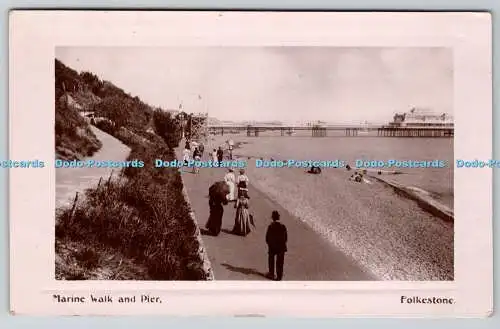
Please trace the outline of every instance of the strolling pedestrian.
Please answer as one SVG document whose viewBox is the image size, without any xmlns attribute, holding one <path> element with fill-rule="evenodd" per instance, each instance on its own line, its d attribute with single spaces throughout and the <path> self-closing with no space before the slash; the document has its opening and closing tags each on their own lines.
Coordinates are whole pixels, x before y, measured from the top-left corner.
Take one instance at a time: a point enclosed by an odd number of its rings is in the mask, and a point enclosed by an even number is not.
<svg viewBox="0 0 500 329">
<path fill-rule="evenodd" d="M 184 166 L 188 166 L 190 159 L 191 152 L 189 148 L 185 148 L 183 151 L 183 164 Z"/>
<path fill-rule="evenodd" d="M 285 225 L 280 222 L 280 214 L 277 210 L 273 211 L 271 217 L 273 222 L 268 227 L 266 234 L 266 242 L 268 246 L 268 264 L 269 270 L 267 277 L 272 280 L 281 281 L 283 277 L 284 256 L 287 251 L 287 230 Z M 276 277 L 275 274 L 275 268 L 276 270 Z"/>
<path fill-rule="evenodd" d="M 233 158 L 233 153 L 232 153 L 233 151 L 234 141 L 231 139 L 230 138 L 227 142 L 228 146 L 229 158 L 231 161 Z"/>
<path fill-rule="evenodd" d="M 228 168 L 228 173 L 224 176 L 224 180 L 229 187 L 229 193 L 227 197 L 228 201 L 231 202 L 236 201 L 236 179 L 234 174 L 234 170 L 232 168 Z"/>
<path fill-rule="evenodd" d="M 209 218 L 205 226 L 208 231 L 214 236 L 218 236 L 221 230 L 223 214 L 224 210 L 223 206 L 228 204 L 227 196 L 229 189 L 226 183 L 222 181 L 220 181 L 211 185 L 209 189 L 209 210 L 210 208 Z"/>
<path fill-rule="evenodd" d="M 198 147 L 198 149 L 200 154 L 200 158 L 203 158 L 204 148 L 204 144 L 200 142 L 200 143 Z"/>
<path fill-rule="evenodd" d="M 234 208 L 236 208 L 235 221 L 233 228 L 232 233 L 236 235 L 245 236 L 251 232 L 250 226 L 252 223 L 250 216 L 249 209 L 248 195 L 247 195 L 246 191 L 242 191 L 240 190 L 238 194 L 238 198 L 235 204 Z"/>
<path fill-rule="evenodd" d="M 223 159 L 223 155 L 224 153 L 221 146 L 220 145 L 217 151 L 217 156 L 219 167 L 221 166 Z"/>
<path fill-rule="evenodd" d="M 239 172 L 239 174 L 237 180 L 238 187 L 246 188 L 248 187 L 249 179 L 246 175 L 244 169 L 240 169 Z"/>
<path fill-rule="evenodd" d="M 195 162 L 193 166 L 193 173 L 198 173 L 199 171 L 199 162 L 201 159 L 201 152 L 200 152 L 198 147 L 195 147 L 194 151 L 193 152 L 193 158 Z"/>
<path fill-rule="evenodd" d="M 217 150 L 214 148 L 211 155 L 212 157 L 213 164 L 218 163 L 218 161 Z"/>
</svg>

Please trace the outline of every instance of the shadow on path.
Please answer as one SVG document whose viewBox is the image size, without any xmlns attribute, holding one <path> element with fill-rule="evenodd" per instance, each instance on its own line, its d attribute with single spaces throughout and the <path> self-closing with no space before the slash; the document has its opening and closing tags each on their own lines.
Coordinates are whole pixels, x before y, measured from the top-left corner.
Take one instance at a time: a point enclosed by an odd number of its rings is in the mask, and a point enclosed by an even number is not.
<svg viewBox="0 0 500 329">
<path fill-rule="evenodd" d="M 202 235 L 210 236 L 214 236 L 210 231 L 204 228 L 200 228 L 200 231 Z M 221 232 L 224 233 L 235 236 L 240 236 L 242 235 L 234 234 L 232 230 L 226 229 L 222 228 L 224 229 L 221 229 Z M 242 237 L 244 237 L 243 235 Z"/>
<path fill-rule="evenodd" d="M 234 272 L 241 273 L 247 275 L 253 275 L 262 277 L 268 279 L 265 273 L 263 273 L 251 268 L 238 267 L 230 265 L 226 263 L 222 263 L 221 265 L 227 269 Z"/>
</svg>

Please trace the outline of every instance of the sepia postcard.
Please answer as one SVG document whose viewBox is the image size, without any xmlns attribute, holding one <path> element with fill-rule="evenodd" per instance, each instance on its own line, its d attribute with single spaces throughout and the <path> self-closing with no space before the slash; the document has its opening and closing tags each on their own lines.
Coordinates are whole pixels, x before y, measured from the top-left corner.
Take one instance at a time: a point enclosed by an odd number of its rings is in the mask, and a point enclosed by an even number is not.
<svg viewBox="0 0 500 329">
<path fill-rule="evenodd" d="M 18 11 L 10 12 L 9 79 L 9 159 L 2 159 L 2 167 L 10 172 L 11 313 L 17 314 L 62 315 L 104 315 L 143 314 L 228 316 L 245 315 L 312 317 L 359 316 L 429 317 L 487 317 L 493 310 L 492 172 L 500 163 L 492 157 L 492 49 L 491 16 L 487 13 L 404 13 L 128 11 Z"/>
</svg>

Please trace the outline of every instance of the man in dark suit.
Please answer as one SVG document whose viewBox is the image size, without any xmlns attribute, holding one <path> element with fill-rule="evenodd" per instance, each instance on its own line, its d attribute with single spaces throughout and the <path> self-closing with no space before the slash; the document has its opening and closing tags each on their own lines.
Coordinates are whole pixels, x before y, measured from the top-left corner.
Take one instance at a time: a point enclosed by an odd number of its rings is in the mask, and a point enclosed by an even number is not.
<svg viewBox="0 0 500 329">
<path fill-rule="evenodd" d="M 219 147 L 217 151 L 217 157 L 219 166 L 221 166 L 221 162 L 223 161 L 223 157 L 224 151 L 223 153 L 222 147 Z"/>
<path fill-rule="evenodd" d="M 268 278 L 279 281 L 281 281 L 283 276 L 284 256 L 285 252 L 287 252 L 287 230 L 285 225 L 279 222 L 280 214 L 276 211 L 272 211 L 272 218 L 273 222 L 269 225 L 266 234 L 266 242 L 268 246 L 268 263 L 269 269 Z M 274 272 L 276 266 L 276 278 Z"/>
</svg>

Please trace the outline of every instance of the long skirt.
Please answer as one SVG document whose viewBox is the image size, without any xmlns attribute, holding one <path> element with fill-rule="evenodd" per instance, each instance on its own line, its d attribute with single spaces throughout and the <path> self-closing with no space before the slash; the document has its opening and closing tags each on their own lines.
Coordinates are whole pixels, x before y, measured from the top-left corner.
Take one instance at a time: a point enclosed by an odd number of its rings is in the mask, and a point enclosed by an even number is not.
<svg viewBox="0 0 500 329">
<path fill-rule="evenodd" d="M 236 187 L 234 182 L 226 182 L 229 188 L 229 193 L 227 197 L 228 201 L 235 201 L 236 199 Z"/>
<path fill-rule="evenodd" d="M 232 232 L 233 234 L 245 236 L 249 233 L 251 232 L 250 223 L 250 218 L 249 211 L 246 207 L 242 206 L 241 206 L 237 208 L 235 219 L 235 223 Z"/>
<path fill-rule="evenodd" d="M 213 204 L 210 204 L 210 213 L 209 218 L 205 226 L 209 231 L 212 235 L 216 236 L 220 234 L 222 223 L 223 214 L 224 210 L 223 207 L 220 203 L 216 204 L 211 203 Z"/>
</svg>

